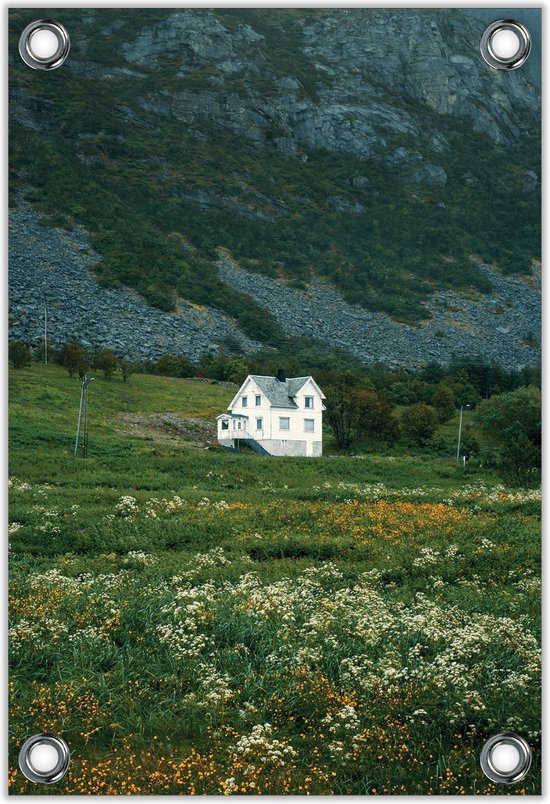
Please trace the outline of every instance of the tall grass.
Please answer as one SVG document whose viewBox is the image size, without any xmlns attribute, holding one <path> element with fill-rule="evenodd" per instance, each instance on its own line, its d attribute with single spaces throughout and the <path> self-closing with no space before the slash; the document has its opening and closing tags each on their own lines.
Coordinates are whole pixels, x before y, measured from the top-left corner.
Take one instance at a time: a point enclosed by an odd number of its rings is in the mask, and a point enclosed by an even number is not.
<svg viewBox="0 0 550 804">
<path fill-rule="evenodd" d="M 25 736 L 46 728 L 63 735 L 72 749 L 69 777 L 45 793 L 110 794 L 243 793 L 450 794 L 539 792 L 540 494 L 535 490 L 506 490 L 486 471 L 465 473 L 449 458 L 368 456 L 364 458 L 267 459 L 131 437 L 120 432 L 120 412 L 171 412 L 209 417 L 226 405 L 232 389 L 186 380 L 137 376 L 129 384 L 98 379 L 91 389 L 90 459 L 72 458 L 79 385 L 57 367 L 32 366 L 11 376 L 10 627 L 11 653 L 10 788 L 13 793 L 37 793 L 17 770 L 17 750 Z M 478 766 L 479 752 L 486 737 L 504 729 L 524 734 L 535 750 L 535 768 L 521 786 L 502 789 L 488 783 Z"/>
</svg>

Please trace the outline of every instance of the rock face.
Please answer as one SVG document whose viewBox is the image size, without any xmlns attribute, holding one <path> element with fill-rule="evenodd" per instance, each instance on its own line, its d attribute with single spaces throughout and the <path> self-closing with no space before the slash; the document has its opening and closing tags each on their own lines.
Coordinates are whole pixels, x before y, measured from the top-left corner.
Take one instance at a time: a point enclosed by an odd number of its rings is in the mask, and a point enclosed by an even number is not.
<svg viewBox="0 0 550 804">
<path fill-rule="evenodd" d="M 79 339 L 87 347 L 111 348 L 119 355 L 135 360 L 155 359 L 166 353 L 183 354 L 196 361 L 205 352 L 217 349 L 216 343 L 228 336 L 235 337 L 245 350 L 257 349 L 261 345 L 243 335 L 232 320 L 217 310 L 198 307 L 182 301 L 176 313 L 168 314 L 147 306 L 141 298 L 130 290 L 101 288 L 89 268 L 100 258 L 91 252 L 86 232 L 79 230 L 69 233 L 41 226 L 37 213 L 22 202 L 10 215 L 9 242 L 9 264 L 10 268 L 9 307 L 10 338 L 40 345 L 44 335 L 44 307 L 48 309 L 48 336 L 55 343 L 63 343 L 73 338 Z"/>
<path fill-rule="evenodd" d="M 451 9 L 435 10 L 427 15 L 425 9 L 407 9 L 406 14 L 389 9 L 369 9 L 368 17 L 359 10 L 341 9 L 304 30 L 307 53 L 317 60 L 325 60 L 338 77 L 338 96 L 342 98 L 342 86 L 351 95 L 363 98 L 373 91 L 369 80 L 371 76 L 398 96 L 404 95 L 422 102 L 440 114 L 448 114 L 469 119 L 476 131 L 485 133 L 498 142 L 508 141 L 519 133 L 514 111 L 520 108 L 531 114 L 537 109 L 536 96 L 525 77 L 516 73 L 513 81 L 504 83 L 502 73 L 486 68 L 480 59 L 477 47 L 484 25 L 466 13 L 456 12 L 461 17 L 455 26 Z M 415 129 L 421 128 L 419 121 L 414 119 Z M 412 122 L 410 118 L 403 123 L 409 127 Z M 328 90 L 327 96 L 335 95 Z"/>
<path fill-rule="evenodd" d="M 170 57 L 177 60 L 179 74 L 184 74 L 198 64 L 216 62 L 222 71 L 229 73 L 241 71 L 243 51 L 249 48 L 256 48 L 264 46 L 264 37 L 256 32 L 248 25 L 241 25 L 235 33 L 231 34 L 216 18 L 211 12 L 197 14 L 195 10 L 183 9 L 173 13 L 164 21 L 153 28 L 145 28 L 134 42 L 125 44 L 123 48 L 123 54 L 128 62 L 149 68 L 157 66 L 160 58 Z"/>
<path fill-rule="evenodd" d="M 167 231 L 156 221 L 163 260 L 165 241 L 183 243 L 171 275 L 178 289 L 185 249 L 199 251 L 203 228 L 213 235 L 200 256 L 208 255 L 208 278 L 218 281 L 218 305 L 229 287 L 251 297 L 275 318 L 284 332 L 344 348 L 364 361 L 417 366 L 431 359 L 446 363 L 454 355 L 480 355 L 513 368 L 539 361 L 540 288 L 536 272 L 532 278 L 506 277 L 485 265 L 478 266 L 493 291 L 468 297 L 436 289 L 425 307 L 432 320 L 411 327 L 344 301 L 344 291 L 372 280 L 372 292 L 367 300 L 354 293 L 348 297 L 377 307 L 384 294 L 375 285 L 418 289 L 423 303 L 435 287 L 462 287 L 460 282 L 441 284 L 433 273 L 417 271 L 433 241 L 444 239 L 448 251 L 441 253 L 441 276 L 446 270 L 444 259 L 456 266 L 471 265 L 467 258 L 477 245 L 480 216 L 475 215 L 475 246 L 466 238 L 466 262 L 454 261 L 455 237 L 463 233 L 462 202 L 468 193 L 493 199 L 481 163 L 476 163 L 477 137 L 492 152 L 521 147 L 522 134 L 539 130 L 540 92 L 527 70 L 504 73 L 490 69 L 477 48 L 485 23 L 462 9 L 312 9 L 272 18 L 286 20 L 281 50 L 277 25 L 240 9 L 150 9 L 143 27 L 116 17 L 124 11 L 112 9 L 108 25 L 97 29 L 103 11 L 88 10 L 79 17 L 79 35 L 66 65 L 71 85 L 67 96 L 80 102 L 75 82 L 117 89 L 102 100 L 100 123 L 90 113 L 62 120 L 65 100 L 59 86 L 46 98 L 26 75 L 11 84 L 10 117 L 21 138 L 49 137 L 50 150 L 74 148 L 74 164 L 100 185 L 102 176 L 108 176 L 112 218 L 86 217 L 86 199 L 68 197 L 61 217 L 71 226 L 84 222 L 91 233 L 116 234 L 117 216 L 139 221 L 121 242 L 128 243 L 150 222 L 151 199 L 176 211 Z M 180 301 L 173 315 L 151 308 L 133 291 L 98 286 L 92 268 L 103 256 L 92 252 L 86 229 L 77 227 L 70 233 L 40 224 L 38 214 L 23 198 L 32 189 L 33 154 L 12 165 L 22 191 L 10 225 L 10 337 L 39 343 L 44 305 L 48 307 L 50 338 L 59 343 L 74 337 L 134 359 L 155 358 L 168 351 L 195 359 L 229 336 L 247 353 L 262 344 L 244 335 L 233 318 L 216 308 Z M 263 254 L 241 252 L 241 265 L 224 256 L 218 264 L 212 256 L 220 246 L 235 254 L 239 246 L 224 240 L 222 223 L 246 243 L 269 228 L 284 231 L 266 265 L 273 271 L 254 274 L 241 266 L 256 266 L 261 271 Z M 511 165 L 522 208 L 536 200 L 540 178 L 530 164 Z M 287 223 L 305 212 L 307 226 L 315 219 L 329 220 L 318 242 L 305 242 Z M 200 145 L 210 169 L 178 160 L 179 134 Z M 408 215 L 407 242 L 400 242 L 396 252 L 381 238 Z M 406 199 L 405 216 L 392 198 L 377 219 L 376 208 L 387 186 Z M 292 275 L 293 262 L 308 291 L 294 289 L 276 277 Z M 330 254 L 332 285 L 316 276 L 322 258 Z M 416 219 L 435 218 L 434 230 L 417 237 Z M 465 131 L 474 143 L 458 158 L 453 148 Z M 102 264 L 126 282 L 134 264 L 118 275 L 112 254 Z M 327 182 L 322 160 L 338 163 L 338 175 Z M 223 165 L 226 139 L 242 149 Z M 525 271 L 534 252 L 526 252 L 526 266 L 519 268 L 505 252 L 502 265 Z M 201 216 L 188 238 L 186 210 Z M 321 181 L 307 186 L 307 171 L 320 171 Z M 345 234 L 346 244 L 331 242 L 332 229 Z M 127 179 L 136 206 L 125 208 Z M 260 179 L 249 166 L 257 156 L 262 172 Z M 97 48 L 115 41 L 114 56 Z M 269 165 L 277 160 L 277 175 L 269 175 Z M 286 177 L 300 175 L 297 187 Z"/>
<path fill-rule="evenodd" d="M 540 333 L 540 274 L 535 284 L 522 278 L 504 277 L 487 266 L 481 268 L 493 284 L 493 292 L 472 301 L 452 292 L 436 292 L 427 306 L 433 318 L 416 326 L 398 324 L 383 313 L 369 312 L 358 306 L 348 304 L 330 284 L 316 278 L 306 292 L 282 285 L 269 277 L 248 273 L 227 257 L 221 257 L 219 271 L 225 282 L 250 295 L 273 314 L 285 331 L 291 335 L 306 336 L 342 348 L 366 363 L 380 362 L 389 366 L 419 367 L 432 360 L 446 365 L 454 355 L 474 356 L 482 354 L 486 360 L 514 368 L 536 363 L 539 351 L 528 344 Z"/>
<path fill-rule="evenodd" d="M 452 292 L 436 293 L 428 306 L 433 319 L 417 326 L 400 325 L 384 314 L 371 312 L 345 302 L 333 286 L 317 278 L 306 291 L 290 288 L 268 277 L 246 272 L 227 256 L 220 257 L 219 272 L 225 283 L 247 294 L 272 313 L 286 333 L 316 340 L 323 344 L 345 349 L 365 363 L 381 362 L 390 366 L 419 366 L 433 360 L 446 364 L 454 355 L 484 355 L 486 359 L 515 369 L 536 362 L 540 351 L 529 344 L 540 332 L 540 283 L 501 275 L 486 266 L 482 267 L 494 287 L 493 293 L 472 301 Z M 149 307 L 132 291 L 101 288 L 89 268 L 99 258 L 91 252 L 85 231 L 68 233 L 42 226 L 36 213 L 24 203 L 11 212 L 9 248 L 10 260 L 10 286 L 9 307 L 10 337 L 39 345 L 42 341 L 44 306 L 48 308 L 48 334 L 53 342 L 61 343 L 77 337 L 87 346 L 105 347 L 136 360 L 154 359 L 167 352 L 186 355 L 195 360 L 228 335 L 238 340 L 246 351 L 258 349 L 260 345 L 245 337 L 230 318 L 213 309 L 201 308 L 182 301 L 177 312 L 169 315 Z"/>
<path fill-rule="evenodd" d="M 437 132 L 424 132 L 422 105 L 415 110 L 413 100 L 442 114 L 465 119 L 477 130 L 499 143 L 511 142 L 520 135 L 522 115 L 530 116 L 538 112 L 538 95 L 524 72 L 505 75 L 488 67 L 479 56 L 478 44 L 484 23 L 459 10 L 383 9 L 330 9 L 316 23 L 301 26 L 301 54 L 309 60 L 313 80 L 317 79 L 317 99 L 313 99 L 294 76 L 273 77 L 273 88 L 267 93 L 258 91 L 253 81 L 245 78 L 270 72 L 264 37 L 247 25 L 240 25 L 232 32 L 217 19 L 214 12 L 178 11 L 156 26 L 144 29 L 134 41 L 124 45 L 123 53 L 130 66 L 155 66 L 160 58 L 172 60 L 180 76 L 207 64 L 218 72 L 209 79 L 213 89 L 204 91 L 160 92 L 156 98 L 143 97 L 143 107 L 188 124 L 207 119 L 264 146 L 272 145 L 274 129 L 278 147 L 291 158 L 299 148 L 322 149 L 367 158 L 384 146 L 384 134 L 412 135 L 433 151 Z M 238 92 L 224 79 L 245 72 Z M 407 108 L 395 99 L 408 98 Z"/>
</svg>

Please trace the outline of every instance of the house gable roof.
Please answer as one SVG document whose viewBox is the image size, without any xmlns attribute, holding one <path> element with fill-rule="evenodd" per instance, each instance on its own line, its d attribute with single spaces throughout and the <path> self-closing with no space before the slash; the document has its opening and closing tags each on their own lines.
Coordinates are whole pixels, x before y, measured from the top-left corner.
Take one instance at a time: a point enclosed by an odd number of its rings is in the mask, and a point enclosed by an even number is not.
<svg viewBox="0 0 550 804">
<path fill-rule="evenodd" d="M 283 382 L 279 381 L 276 377 L 259 375 L 248 375 L 237 393 L 228 407 L 228 411 L 231 411 L 238 398 L 243 392 L 249 383 L 253 382 L 270 403 L 271 407 L 291 409 L 298 409 L 298 405 L 295 403 L 294 398 L 309 381 L 322 399 L 326 397 L 311 376 L 300 377 L 296 378 L 289 378 Z"/>
<path fill-rule="evenodd" d="M 251 378 L 265 395 L 273 407 L 295 409 L 298 407 L 291 397 L 290 392 L 290 384 L 296 380 L 288 380 L 282 383 L 274 377 L 255 375 L 251 375 Z"/>
<path fill-rule="evenodd" d="M 290 379 L 289 382 L 292 383 L 298 383 L 298 387 L 292 389 L 292 396 L 295 396 L 303 387 L 309 381 L 322 400 L 327 398 L 312 376 Z"/>
</svg>

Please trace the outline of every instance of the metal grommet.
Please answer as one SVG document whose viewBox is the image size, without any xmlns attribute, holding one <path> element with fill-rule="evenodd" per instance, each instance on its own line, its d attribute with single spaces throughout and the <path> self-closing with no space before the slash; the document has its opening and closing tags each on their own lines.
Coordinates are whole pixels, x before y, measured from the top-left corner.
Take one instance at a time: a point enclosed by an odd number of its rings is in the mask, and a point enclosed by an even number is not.
<svg viewBox="0 0 550 804">
<path fill-rule="evenodd" d="M 19 40 L 19 53 L 24 62 L 33 69 L 44 70 L 51 70 L 61 66 L 68 56 L 70 48 L 70 40 L 66 29 L 61 24 L 49 19 L 42 19 L 29 24 L 22 33 Z"/>
<path fill-rule="evenodd" d="M 512 70 L 521 67 L 529 56 L 531 49 L 531 38 L 528 30 L 520 23 L 514 20 L 500 19 L 490 24 L 483 33 L 480 44 L 481 54 L 488 65 L 499 70 Z"/>
<path fill-rule="evenodd" d="M 52 733 L 43 732 L 29 737 L 22 746 L 19 753 L 19 767 L 26 778 L 35 783 L 42 784 L 53 784 L 61 780 L 68 770 L 70 759 L 69 748 L 63 739 Z"/>
<path fill-rule="evenodd" d="M 512 733 L 501 733 L 490 738 L 484 745 L 481 752 L 480 763 L 482 770 L 491 781 L 502 784 L 514 784 L 525 778 L 531 766 L 532 758 L 532 752 L 527 742 L 521 737 Z"/>
</svg>

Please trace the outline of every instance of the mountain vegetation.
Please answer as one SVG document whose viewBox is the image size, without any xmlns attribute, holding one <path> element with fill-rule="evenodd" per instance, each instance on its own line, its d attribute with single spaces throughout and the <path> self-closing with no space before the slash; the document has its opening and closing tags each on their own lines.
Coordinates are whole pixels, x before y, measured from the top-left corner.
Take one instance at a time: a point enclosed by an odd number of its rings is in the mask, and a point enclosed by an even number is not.
<svg viewBox="0 0 550 804">
<path fill-rule="evenodd" d="M 194 10 L 194 28 L 170 9 L 65 9 L 54 13 L 70 30 L 73 45 L 69 61 L 60 70 L 44 73 L 29 70 L 14 55 L 10 72 L 12 100 L 10 155 L 12 202 L 20 189 L 45 216 L 47 226 L 85 227 L 100 258 L 94 269 L 101 284 L 133 287 L 152 305 L 172 311 L 179 297 L 221 309 L 237 320 L 243 332 L 266 343 L 281 343 L 281 328 L 257 302 L 223 282 L 217 272 L 218 248 L 223 247 L 248 271 L 268 274 L 297 287 L 305 287 L 314 274 L 335 284 L 347 300 L 411 323 L 429 316 L 423 304 L 437 288 L 487 294 L 492 286 L 477 264 L 483 260 L 505 273 L 527 274 L 540 254 L 539 194 L 536 190 L 540 141 L 536 90 L 526 78 L 503 76 L 511 85 L 498 84 L 506 105 L 485 108 L 473 91 L 464 112 L 452 113 L 409 84 L 366 73 L 355 76 L 328 51 L 318 30 L 333 23 L 334 10 L 248 9 Z M 438 27 L 438 47 L 446 48 L 446 58 L 458 48 L 473 62 L 482 23 L 450 8 L 445 12 L 421 10 L 420 22 Z M 18 8 L 10 11 L 11 52 L 15 55 L 19 31 L 33 18 L 33 10 Z M 496 92 L 476 55 L 471 80 Z M 402 22 L 400 46 L 408 59 L 407 25 L 417 22 L 418 13 Z M 363 23 L 355 10 L 339 20 L 346 30 Z M 463 25 L 475 41 L 466 44 L 458 37 Z M 352 144 L 342 139 L 347 127 L 357 131 Z"/>
</svg>

